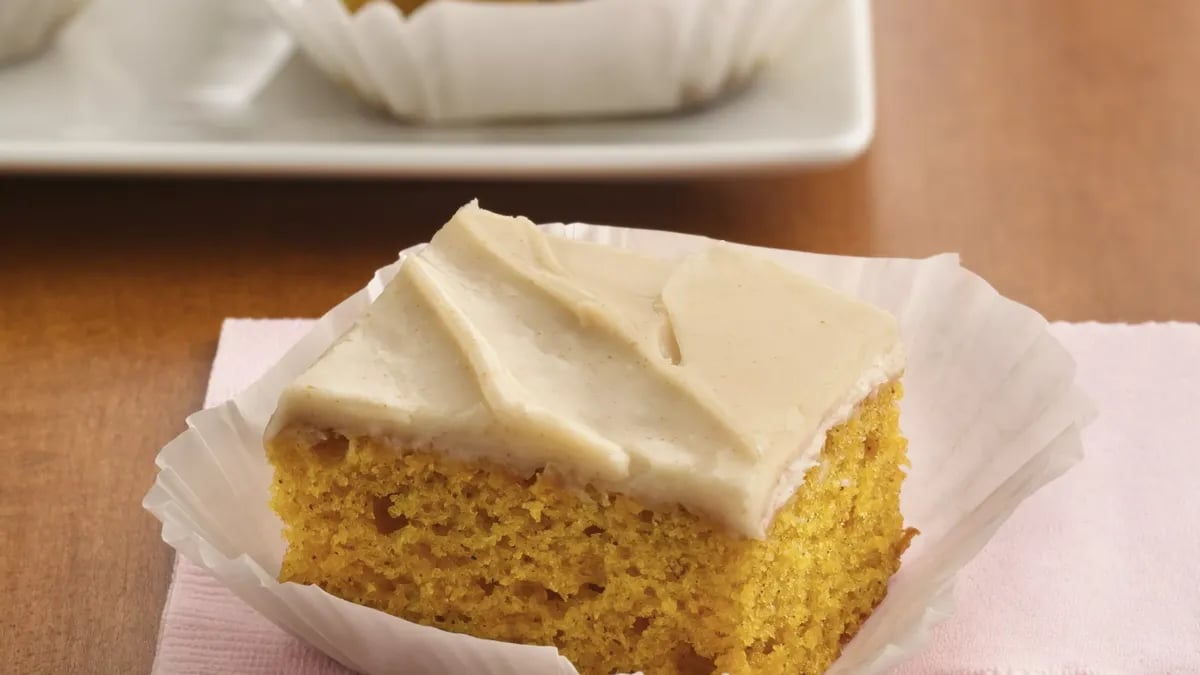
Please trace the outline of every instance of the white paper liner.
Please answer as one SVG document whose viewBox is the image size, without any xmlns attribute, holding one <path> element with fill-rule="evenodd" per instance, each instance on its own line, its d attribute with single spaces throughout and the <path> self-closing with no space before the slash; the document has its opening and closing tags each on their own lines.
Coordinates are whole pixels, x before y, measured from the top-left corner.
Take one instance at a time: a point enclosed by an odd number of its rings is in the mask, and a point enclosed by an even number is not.
<svg viewBox="0 0 1200 675">
<path fill-rule="evenodd" d="M 901 497 L 906 521 L 921 530 L 890 585 L 888 594 L 830 672 L 875 674 L 919 649 L 932 626 L 950 614 L 953 578 L 1022 501 L 1081 458 L 1080 430 L 1094 415 L 1090 404 L 1074 385 L 1074 360 L 1049 333 L 1046 321 L 1034 311 L 1003 297 L 949 254 L 922 260 L 849 258 L 770 249 L 756 249 L 783 264 L 887 309 L 898 317 L 909 358 L 902 415 L 912 466 Z M 575 671 L 553 648 L 508 644 L 449 633 L 407 622 L 333 597 L 317 587 L 276 582 L 285 548 L 280 521 L 267 504 L 272 473 L 262 447 L 263 431 L 281 390 L 352 324 L 395 272 L 395 263 L 378 271 L 370 284 L 326 314 L 266 375 L 232 400 L 188 417 L 189 429 L 164 447 L 156 461 L 161 470 L 143 505 L 163 522 L 163 539 L 191 561 L 207 569 L 265 617 L 349 667 L 364 673 L 441 672 L 555 674 Z M 619 246 L 671 257 L 709 244 L 711 240 L 689 235 L 576 224 L 544 226 L 553 234 Z"/>
<path fill-rule="evenodd" d="M 595 0 L 524 4 L 437 0 L 406 16 L 385 0 L 375 0 L 352 15 L 341 0 L 267 0 L 306 53 L 327 74 L 399 118 L 428 122 L 444 122 L 631 114 L 669 111 L 706 101 L 750 78 L 790 39 L 819 0 Z"/>
<path fill-rule="evenodd" d="M 85 0 L 0 0 L 0 65 L 34 55 L 48 44 L 61 28 L 85 4 Z"/>
</svg>

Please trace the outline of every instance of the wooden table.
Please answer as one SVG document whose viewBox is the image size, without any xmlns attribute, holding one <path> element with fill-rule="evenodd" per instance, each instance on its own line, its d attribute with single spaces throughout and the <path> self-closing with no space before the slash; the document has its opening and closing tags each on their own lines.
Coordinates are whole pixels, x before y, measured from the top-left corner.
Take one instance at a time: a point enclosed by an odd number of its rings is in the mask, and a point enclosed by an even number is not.
<svg viewBox="0 0 1200 675">
<path fill-rule="evenodd" d="M 262 182 L 0 179 L 0 600 L 0 670 L 17 673 L 147 672 L 172 562 L 155 520 L 138 505 L 154 474 L 152 458 L 200 404 L 221 320 L 227 316 L 315 316 L 361 285 L 369 272 L 407 245 L 425 239 L 457 206 L 476 195 L 489 207 L 546 220 L 576 220 L 691 231 L 746 242 L 835 253 L 917 256 L 953 249 L 1000 290 L 1059 320 L 1200 320 L 1200 39 L 1200 1 L 1178 0 L 1154 2 L 909 0 L 876 5 L 879 123 L 876 145 L 864 159 L 834 171 L 654 185 L 406 184 L 387 182 Z"/>
</svg>

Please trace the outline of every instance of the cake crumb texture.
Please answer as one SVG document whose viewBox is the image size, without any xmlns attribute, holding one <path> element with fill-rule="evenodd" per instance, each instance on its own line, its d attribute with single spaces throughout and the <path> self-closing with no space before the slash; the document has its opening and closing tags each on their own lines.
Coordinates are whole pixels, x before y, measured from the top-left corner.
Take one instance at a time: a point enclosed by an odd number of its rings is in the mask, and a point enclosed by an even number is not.
<svg viewBox="0 0 1200 675">
<path fill-rule="evenodd" d="M 286 549 L 280 580 L 319 585 L 331 594 L 422 624 L 491 639 L 556 646 L 584 675 L 642 671 L 649 675 L 684 673 L 823 673 L 881 599 L 915 530 L 905 528 L 898 504 L 907 450 L 898 425 L 899 383 L 893 381 L 859 406 L 851 419 L 829 431 L 819 464 L 808 471 L 804 484 L 774 518 L 765 541 L 744 538 L 676 506 L 650 505 L 593 487 L 573 490 L 547 471 L 523 478 L 487 462 L 456 460 L 437 452 L 393 448 L 381 439 L 343 436 L 301 427 L 289 427 L 268 443 L 268 456 L 276 468 L 272 504 L 285 523 Z"/>
</svg>

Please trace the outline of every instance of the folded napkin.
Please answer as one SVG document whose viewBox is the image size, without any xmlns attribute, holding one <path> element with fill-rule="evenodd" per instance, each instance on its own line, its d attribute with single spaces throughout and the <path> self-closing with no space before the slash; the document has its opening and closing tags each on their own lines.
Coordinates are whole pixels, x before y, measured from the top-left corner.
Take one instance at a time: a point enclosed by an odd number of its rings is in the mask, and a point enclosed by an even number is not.
<svg viewBox="0 0 1200 675">
<path fill-rule="evenodd" d="M 1200 673 L 1200 489 L 1200 442 L 1190 424 L 1200 407 L 1200 324 L 1105 325 L 1101 324 L 1055 324 L 1051 330 L 1077 358 L 1080 384 L 1099 408 L 1099 419 L 1084 431 L 1085 458 L 1079 465 L 1026 501 L 958 577 L 955 615 L 936 629 L 927 648 L 894 671 L 898 675 L 933 673 L 973 674 L 1088 675 L 1139 673 Z M 270 624 L 192 563 L 179 557 L 163 614 L 154 674 L 298 675 L 346 673 L 340 665 Z M 260 376 L 312 323 L 304 320 L 227 320 L 223 326 L 205 405 L 222 402 Z"/>
</svg>

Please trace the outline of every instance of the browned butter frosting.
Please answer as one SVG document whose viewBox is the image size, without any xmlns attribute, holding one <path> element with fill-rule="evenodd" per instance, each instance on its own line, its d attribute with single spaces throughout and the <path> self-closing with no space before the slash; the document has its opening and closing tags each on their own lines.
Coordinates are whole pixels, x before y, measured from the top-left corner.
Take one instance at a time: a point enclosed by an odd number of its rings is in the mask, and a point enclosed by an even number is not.
<svg viewBox="0 0 1200 675">
<path fill-rule="evenodd" d="M 406 447 L 431 448 L 463 457 L 487 458 L 525 472 L 544 467 L 579 485 L 588 483 L 656 503 L 678 503 L 750 537 L 762 537 L 773 515 L 802 483 L 804 472 L 816 463 L 828 429 L 846 420 L 860 401 L 903 371 L 904 357 L 896 319 L 882 310 L 839 293 L 738 246 L 721 243 L 682 258 L 665 260 L 629 250 L 575 241 L 546 234 L 527 220 L 493 214 L 472 203 L 462 208 L 422 250 L 406 257 L 393 281 L 354 326 L 283 392 L 267 435 L 296 422 L 353 435 L 385 436 Z"/>
</svg>

